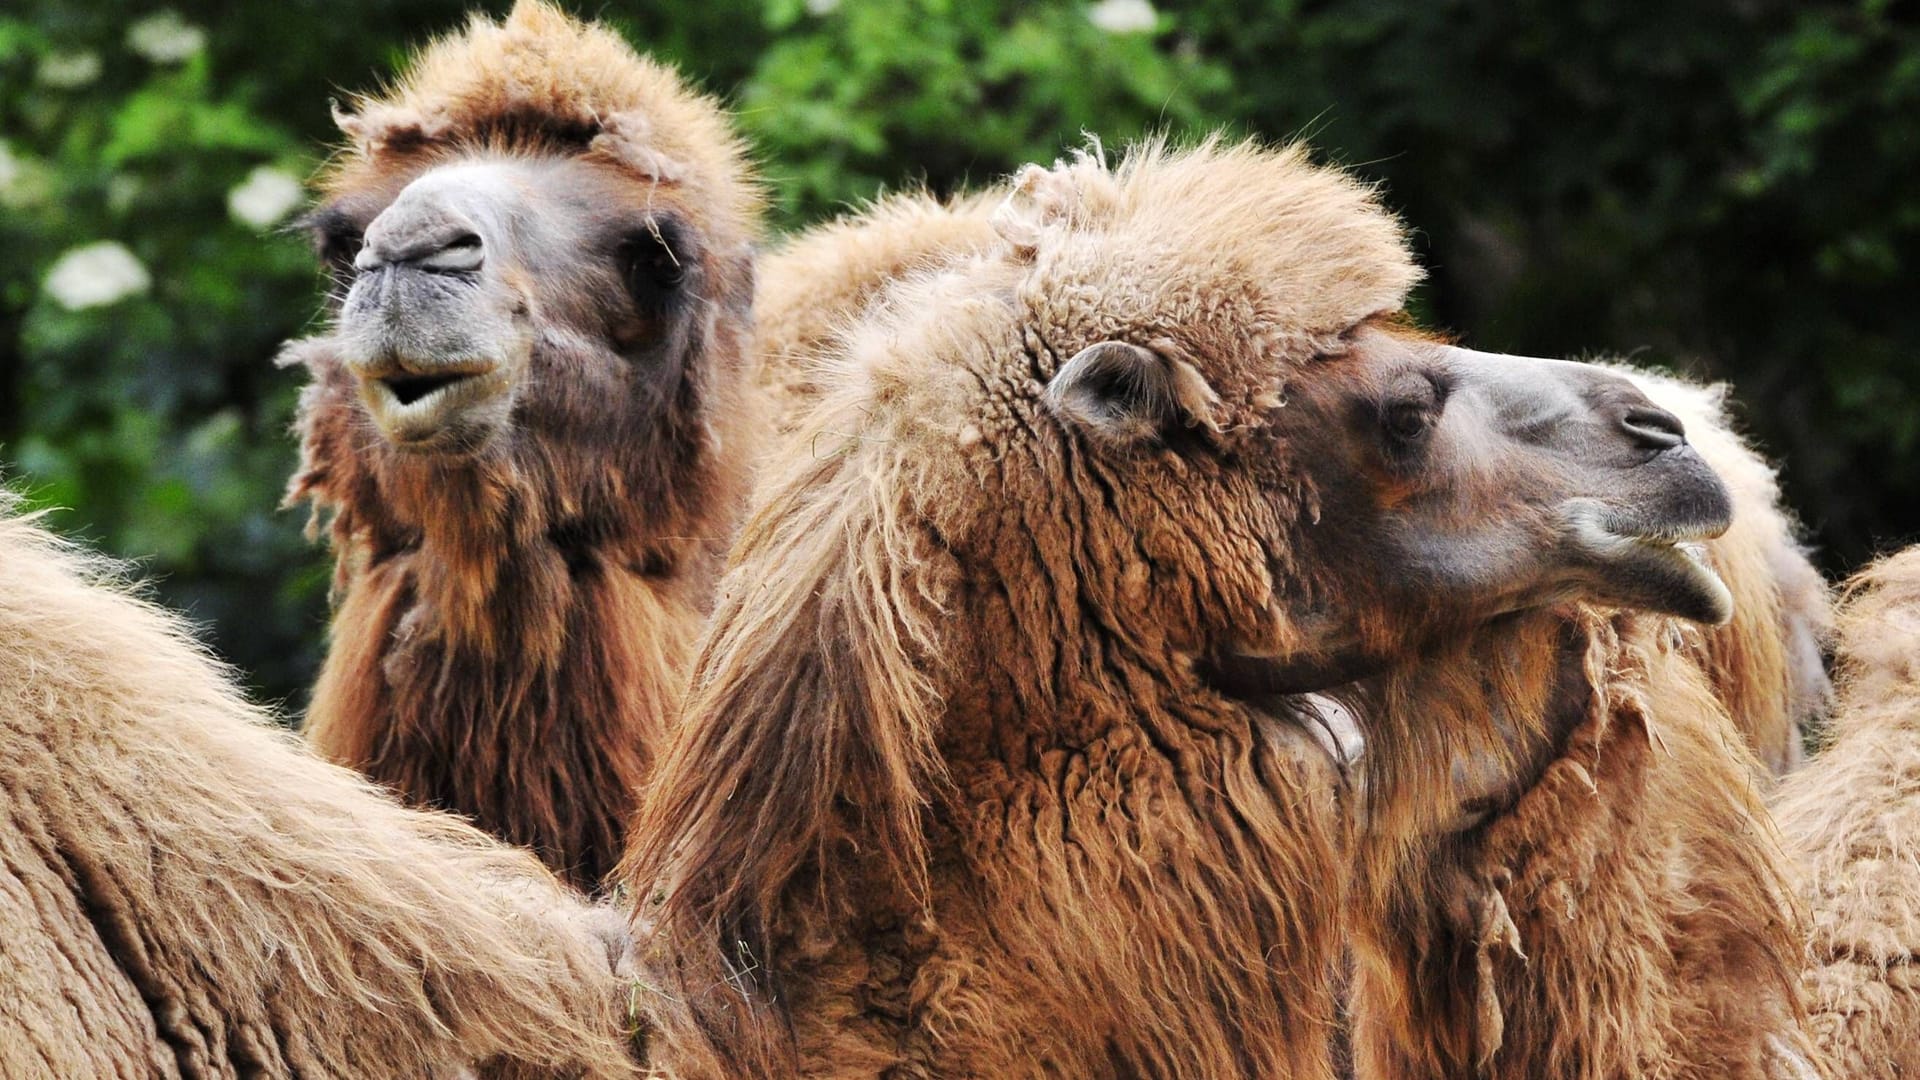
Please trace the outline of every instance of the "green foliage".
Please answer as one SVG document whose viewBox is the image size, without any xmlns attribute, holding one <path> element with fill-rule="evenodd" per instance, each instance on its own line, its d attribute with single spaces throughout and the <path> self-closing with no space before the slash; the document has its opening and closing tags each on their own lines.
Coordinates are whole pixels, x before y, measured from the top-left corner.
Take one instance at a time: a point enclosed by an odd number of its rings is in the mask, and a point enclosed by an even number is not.
<svg viewBox="0 0 1920 1080">
<path fill-rule="evenodd" d="M 1313 141 L 1323 154 L 1378 180 L 1413 225 L 1431 278 L 1416 301 L 1422 315 L 1484 347 L 1536 353 L 1620 352 L 1736 384 L 1746 422 L 1787 465 L 1789 491 L 1835 570 L 1920 529 L 1920 307 L 1911 300 L 1920 244 L 1920 31 L 1892 0 L 1684 5 L 1406 0 L 1199 0 L 1153 12 L 1137 4 L 984 0 L 718 0 L 585 8 L 733 103 L 771 183 L 777 227 L 790 230 L 888 190 L 919 183 L 950 192 L 1100 139 L 1110 147 L 1159 128 L 1187 137 L 1215 129 Z M 329 96 L 372 85 L 425 36 L 458 27 L 464 0 L 285 0 L 269 5 L 28 0 L 0 16 L 0 373 L 0 460 L 39 505 L 66 507 L 57 524 L 145 562 L 168 602 L 191 609 L 265 694 L 299 698 L 318 658 L 325 616 L 325 557 L 301 538 L 299 515 L 274 509 L 295 456 L 286 430 L 299 377 L 272 367 L 278 344 L 311 326 L 322 286 L 303 241 L 267 222 L 288 176 L 305 176 L 327 151 Z M 62 303 L 59 270 L 76 249 L 126 295 L 88 307 Z"/>
<path fill-rule="evenodd" d="M 1086 132 L 1116 143 L 1161 128 L 1200 131 L 1215 122 L 1203 103 L 1227 88 L 1226 72 L 1147 34 L 1112 35 L 1097 28 L 1079 5 L 1038 5 L 1009 0 L 850 0 L 816 16 L 797 0 L 770 0 L 766 21 L 777 33 L 737 96 L 740 120 L 762 156 L 786 220 L 812 220 L 921 180 L 944 192 L 968 182 L 986 183 L 1030 160 L 1048 161 L 1083 142 Z"/>
</svg>

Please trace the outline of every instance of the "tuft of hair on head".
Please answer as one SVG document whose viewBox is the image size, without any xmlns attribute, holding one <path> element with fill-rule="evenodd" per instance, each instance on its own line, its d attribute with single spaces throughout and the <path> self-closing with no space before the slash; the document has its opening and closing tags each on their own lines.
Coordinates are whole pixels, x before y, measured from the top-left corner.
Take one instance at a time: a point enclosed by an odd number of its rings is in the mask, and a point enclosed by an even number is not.
<svg viewBox="0 0 1920 1080">
<path fill-rule="evenodd" d="M 329 195 L 357 189 L 398 166 L 459 147 L 494 146 L 520 151 L 599 153 L 656 182 L 689 187 L 689 203 L 714 216 L 708 229 L 724 220 L 751 232 L 764 198 L 751 178 L 746 149 L 718 102 L 688 87 L 671 69 L 641 55 L 611 28 L 574 18 L 545 0 L 518 0 L 510 14 L 499 23 L 476 12 L 463 31 L 437 39 L 419 51 L 391 85 L 376 93 L 356 95 L 333 115 L 348 142 L 319 179 Z"/>
</svg>

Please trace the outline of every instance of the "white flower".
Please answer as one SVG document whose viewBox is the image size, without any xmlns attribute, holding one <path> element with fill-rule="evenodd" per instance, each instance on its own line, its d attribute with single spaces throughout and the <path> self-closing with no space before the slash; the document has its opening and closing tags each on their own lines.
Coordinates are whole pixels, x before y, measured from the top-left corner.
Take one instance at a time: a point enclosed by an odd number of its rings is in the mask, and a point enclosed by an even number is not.
<svg viewBox="0 0 1920 1080">
<path fill-rule="evenodd" d="M 185 21 L 173 10 L 164 10 L 133 23 L 127 31 L 126 42 L 129 48 L 157 64 L 179 63 L 190 58 L 203 50 L 206 43 L 206 35 L 203 29 Z"/>
<path fill-rule="evenodd" d="M 97 53 L 89 51 L 49 54 L 42 59 L 37 71 L 37 78 L 43 84 L 56 89 L 74 89 L 93 83 L 99 76 L 102 69 L 101 58 Z"/>
<path fill-rule="evenodd" d="M 109 209 L 116 214 L 123 214 L 130 208 L 141 193 L 143 185 L 136 176 L 122 173 L 110 177 L 106 186 L 106 201 Z"/>
<path fill-rule="evenodd" d="M 15 209 L 29 207 L 47 200 L 49 187 L 47 170 L 32 158 L 18 155 L 7 141 L 0 138 L 0 207 Z"/>
<path fill-rule="evenodd" d="M 49 271 L 43 283 L 47 293 L 65 309 L 78 310 L 111 304 L 149 289 L 152 283 L 148 271 L 125 246 L 115 241 L 101 241 L 69 250 L 62 254 Z"/>
<path fill-rule="evenodd" d="M 244 182 L 231 189 L 227 197 L 228 211 L 235 220 L 257 228 L 264 229 L 280 221 L 303 200 L 303 191 L 299 180 L 286 172 L 264 164 L 252 170 Z"/>
<path fill-rule="evenodd" d="M 1088 9 L 1088 18 L 1098 28 L 1110 34 L 1143 33 L 1153 31 L 1158 23 L 1158 15 L 1149 0 L 1100 0 Z"/>
<path fill-rule="evenodd" d="M 831 14 L 840 7 L 841 0 L 805 0 L 805 7 L 808 13 L 816 17 L 823 17 Z"/>
</svg>

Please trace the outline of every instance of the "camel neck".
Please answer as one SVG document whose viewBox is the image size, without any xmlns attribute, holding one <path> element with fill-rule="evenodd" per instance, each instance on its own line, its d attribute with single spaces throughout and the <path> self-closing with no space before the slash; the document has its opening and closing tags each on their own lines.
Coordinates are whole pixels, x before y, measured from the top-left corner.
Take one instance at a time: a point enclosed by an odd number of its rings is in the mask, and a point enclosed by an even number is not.
<svg viewBox="0 0 1920 1080">
<path fill-rule="evenodd" d="M 428 545 L 364 565 L 350 576 L 336 612 L 333 647 L 318 682 L 306 726 L 320 751 L 404 792 L 411 800 L 468 814 L 489 831 L 534 850 L 575 883 L 595 887 L 618 858 L 631 803 L 673 712 L 703 611 L 680 595 L 681 581 L 647 573 L 641 557 L 612 546 L 573 549 L 542 543 L 497 553 L 489 565 L 490 589 L 482 590 Z"/>
</svg>

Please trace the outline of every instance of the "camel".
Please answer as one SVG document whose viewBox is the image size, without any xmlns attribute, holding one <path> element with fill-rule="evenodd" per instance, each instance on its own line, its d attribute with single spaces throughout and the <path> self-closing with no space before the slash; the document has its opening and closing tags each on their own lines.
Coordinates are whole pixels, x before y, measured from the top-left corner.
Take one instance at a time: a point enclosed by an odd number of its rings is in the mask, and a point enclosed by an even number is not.
<svg viewBox="0 0 1920 1080">
<path fill-rule="evenodd" d="M 1725 390 L 1617 366 L 1653 400 L 1682 418 L 1690 440 L 1731 488 L 1736 513 L 1727 534 L 1704 541 L 1704 554 L 1735 594 L 1734 618 L 1722 625 L 1651 629 L 1640 619 L 1623 647 L 1617 627 L 1579 630 L 1585 648 L 1627 660 L 1646 686 L 1636 688 L 1659 715 L 1689 701 L 1700 711 L 1684 714 L 1685 732 L 1663 734 L 1676 718 L 1661 725 L 1664 745 L 1694 753 L 1691 765 L 1655 770 L 1651 798 L 1637 789 L 1631 798 L 1696 814 L 1686 827 L 1726 828 L 1739 837 L 1762 812 L 1752 797 L 1755 780 L 1710 737 L 1731 718 L 1776 774 L 1797 765 L 1802 729 L 1824 710 L 1828 686 L 1819 652 L 1831 619 L 1826 587 L 1804 553 L 1770 467 L 1737 436 L 1725 411 Z M 819 387 L 810 362 L 872 304 L 884 304 L 888 279 L 922 273 L 975 256 L 992 244 L 991 203 L 981 196 L 947 206 L 919 194 L 884 200 L 863 214 L 802 236 L 769 258 L 758 301 L 765 371 L 788 373 L 774 381 L 787 417 L 798 418 Z M 1766 843 L 1729 850 L 1708 842 L 1738 885 L 1735 898 L 1760 907 L 1753 924 L 1764 949 L 1733 950 L 1760 988 L 1748 993 L 1737 973 L 1721 970 L 1719 1013 L 1733 1016 L 1750 996 L 1746 1028 L 1721 1026 L 1721 1043 L 1694 1042 L 1697 1067 L 1704 1076 L 1745 1053 L 1794 1068 L 1808 1055 L 1791 996 L 1778 992 L 1783 973 L 1790 971 L 1791 927 L 1774 908 L 1781 894 L 1778 852 Z M 1454 1065 L 1473 1057 L 1480 1026 L 1498 1042 L 1498 998 L 1455 1019 L 1465 1046 Z M 1453 660 L 1527 654 L 1504 627 Z M 1563 1059 L 1546 1064 L 1517 1052 L 1519 1041 L 1508 1046 L 1508 1075 L 1564 1069 Z M 1685 657 L 1642 657 L 1649 633 L 1678 634 Z M 1484 726 L 1467 701 L 1419 702 L 1426 710 L 1452 710 L 1458 724 Z M 1576 1047 L 1591 1029 L 1556 1019 L 1551 1028 Z M 1663 895 L 1656 889 L 1642 899 L 1649 910 L 1684 899 L 1685 890 Z M 1549 658 L 1566 646 L 1549 633 L 1532 646 Z M 1619 767 L 1644 788 L 1646 764 L 1637 758 Z M 1636 1048 L 1646 1059 L 1663 1055 L 1665 1043 L 1656 1038 Z M 804 267 L 814 270 L 803 288 L 783 288 Z M 1698 697 L 1702 675 L 1723 709 Z M 1619 955 L 1623 965 L 1653 961 L 1630 951 Z M 1635 751 L 1609 742 L 1609 761 Z M 1581 748 L 1594 749 L 1602 735 L 1587 730 Z M 1668 977 L 1700 975 L 1667 963 Z M 1399 1075 L 1405 1066 L 1375 1068 L 1375 1075 Z M 1545 678 L 1554 668 L 1535 659 L 1532 666 Z M 1624 1022 L 1652 1022 L 1627 1008 Z M 1695 809 L 1700 792 L 1721 793 Z M 1699 919 L 1685 928 L 1700 936 Z"/>
<path fill-rule="evenodd" d="M 633 795 L 670 717 L 745 490 L 758 413 L 747 346 L 760 200 L 741 147 L 717 105 L 634 52 L 612 31 L 575 21 L 538 0 L 521 0 L 501 24 L 476 16 L 463 33 L 431 43 L 384 95 L 364 97 L 336 117 L 349 142 L 321 178 L 322 204 L 309 218 L 321 255 L 338 274 L 337 302 L 325 334 L 289 345 L 281 361 L 309 372 L 298 421 L 303 457 L 287 501 L 310 503 L 337 559 L 331 646 L 307 713 L 306 732 L 320 753 L 394 787 L 415 803 L 466 813 L 492 833 L 532 849 L 576 886 L 595 887 L 617 859 Z"/>
<path fill-rule="evenodd" d="M 1910 547 L 1861 571 L 1849 582 L 1838 625 L 1839 700 L 1828 746 L 1804 769 L 1784 781 L 1773 802 L 1785 845 L 1794 857 L 1809 924 L 1810 964 L 1803 976 L 1816 1042 L 1835 1075 L 1864 1080 L 1893 1080 L 1920 1075 L 1920 982 L 1913 963 L 1920 954 L 1920 829 L 1920 770 L 1915 767 L 1915 733 L 1920 727 L 1920 547 Z"/>
<path fill-rule="evenodd" d="M 1691 441 L 1730 488 L 1737 512 L 1727 534 L 1704 541 L 1707 558 L 1734 595 L 1734 617 L 1725 624 L 1685 634 L 1723 703 L 1770 771 L 1781 776 L 1801 764 L 1803 737 L 1826 715 L 1831 691 L 1823 657 L 1832 627 L 1831 599 L 1825 581 L 1808 557 L 1797 522 L 1783 504 L 1775 470 L 1741 438 L 1728 411 L 1728 390 L 1609 361 L 1608 366 L 1634 381 L 1653 402 L 1679 417 Z M 855 213 L 803 232 L 764 256 L 755 302 L 760 376 L 783 438 L 799 427 L 821 392 L 822 360 L 875 304 L 885 304 L 895 279 L 924 274 L 989 250 L 997 238 L 990 218 L 1006 193 L 990 189 L 943 201 L 919 191 L 888 196 Z M 819 433 L 808 431 L 799 438 L 812 442 Z"/>
<path fill-rule="evenodd" d="M 569 892 L 529 854 L 508 848 L 450 816 L 407 809 L 347 770 L 321 761 L 245 700 L 180 619 L 138 598 L 112 564 L 61 543 L 0 496 L 0 971 L 0 1074 L 9 1077 L 444 1077 L 490 1063 L 495 1075 L 625 1077 L 635 1071 L 625 1052 L 624 919 Z"/>
<path fill-rule="evenodd" d="M 1415 277 L 1398 224 L 1362 186 L 1289 150 L 1209 142 L 1189 151 L 1138 147 L 1115 169 L 1092 157 L 1018 177 L 987 249 L 895 280 L 828 359 L 816 404 L 759 486 L 696 663 L 684 711 L 639 808 L 620 876 L 636 899 L 653 1063 L 681 1076 L 1165 1075 L 1327 1077 L 1352 796 L 1298 696 L 1569 596 L 1715 622 L 1727 615 L 1725 586 L 1674 543 L 1728 526 L 1727 489 L 1629 379 L 1586 364 L 1482 357 L 1421 337 L 1394 320 Z"/>
<path fill-rule="evenodd" d="M 1437 652 L 1336 695 L 1367 732 L 1368 819 L 1355 863 L 1353 1008 L 1355 1075 L 1361 1077 L 1778 1078 L 1819 1076 L 1797 985 L 1802 939 L 1786 860 L 1763 804 L 1763 771 L 1713 690 L 1697 629 L 1664 618 L 1580 607 L 1532 614 L 1464 637 Z M 1477 734 L 1485 742 L 1464 754 L 1458 747 Z"/>
</svg>

